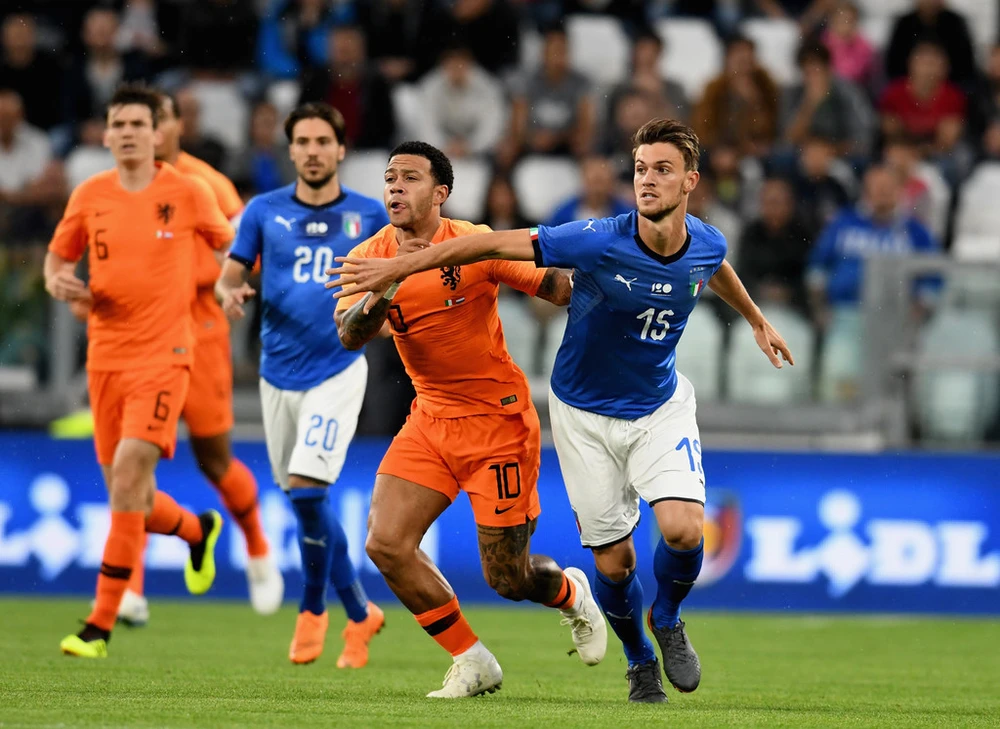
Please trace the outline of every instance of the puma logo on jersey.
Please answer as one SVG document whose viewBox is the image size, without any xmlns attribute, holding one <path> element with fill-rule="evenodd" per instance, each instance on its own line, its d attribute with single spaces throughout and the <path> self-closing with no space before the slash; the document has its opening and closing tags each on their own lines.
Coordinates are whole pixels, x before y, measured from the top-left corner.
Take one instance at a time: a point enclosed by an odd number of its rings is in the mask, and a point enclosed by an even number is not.
<svg viewBox="0 0 1000 729">
<path fill-rule="evenodd" d="M 631 284 L 635 282 L 638 278 L 626 279 L 620 274 L 616 274 L 614 280 L 623 284 L 627 287 L 630 292 L 632 291 Z"/>
<path fill-rule="evenodd" d="M 596 228 L 594 226 L 595 220 L 591 219 L 583 230 L 584 231 L 588 231 L 596 232 Z"/>
<path fill-rule="evenodd" d="M 292 232 L 292 224 L 297 221 L 295 217 L 289 220 L 279 215 L 280 216 L 275 216 L 274 221 L 275 222 L 285 227 L 288 232 Z"/>
</svg>

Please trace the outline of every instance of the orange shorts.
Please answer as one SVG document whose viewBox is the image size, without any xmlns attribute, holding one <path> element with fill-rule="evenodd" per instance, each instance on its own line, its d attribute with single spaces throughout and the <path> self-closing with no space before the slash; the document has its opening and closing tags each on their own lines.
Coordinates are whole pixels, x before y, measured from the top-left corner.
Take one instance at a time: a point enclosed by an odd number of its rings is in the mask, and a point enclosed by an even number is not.
<svg viewBox="0 0 1000 729">
<path fill-rule="evenodd" d="M 536 518 L 541 511 L 537 488 L 540 460 L 540 423 L 534 407 L 521 413 L 506 415 L 479 415 L 444 419 L 434 418 L 419 410 L 414 410 L 390 446 L 378 469 L 378 473 L 394 476 L 440 492 L 453 501 L 462 490 L 468 494 L 477 524 L 496 527 L 518 526 Z"/>
<path fill-rule="evenodd" d="M 183 417 L 191 436 L 202 438 L 213 437 L 230 431 L 234 426 L 233 409 L 233 376 L 230 341 L 228 337 L 220 336 L 197 342 L 194 352 L 194 362 L 191 372 L 190 388 L 183 409 Z"/>
<path fill-rule="evenodd" d="M 178 422 L 189 385 L 190 372 L 186 366 L 159 366 L 123 371 L 88 371 L 88 389 L 95 426 L 94 439 L 98 462 L 102 465 L 111 465 L 118 445 L 122 439 L 133 438 L 149 442 L 159 447 L 164 458 L 171 458 L 175 452 Z"/>
</svg>

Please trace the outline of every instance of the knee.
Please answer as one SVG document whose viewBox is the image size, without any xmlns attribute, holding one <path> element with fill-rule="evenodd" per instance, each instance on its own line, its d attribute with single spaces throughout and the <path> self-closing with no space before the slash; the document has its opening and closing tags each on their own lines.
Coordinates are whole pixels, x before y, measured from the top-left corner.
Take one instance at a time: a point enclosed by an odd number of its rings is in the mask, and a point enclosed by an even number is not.
<svg viewBox="0 0 1000 729">
<path fill-rule="evenodd" d="M 700 544 L 703 537 L 703 517 L 692 517 L 678 521 L 662 531 L 663 538 L 671 548 L 679 550 L 689 550 L 694 549 Z"/>
<path fill-rule="evenodd" d="M 201 459 L 199 463 L 200 468 L 205 477 L 214 484 L 219 484 L 224 478 L 229 467 L 229 458 L 214 455 L 209 457 Z"/>
<path fill-rule="evenodd" d="M 394 572 L 406 561 L 406 549 L 399 541 L 387 538 L 376 531 L 369 530 L 365 544 L 366 553 L 382 574 Z"/>
<path fill-rule="evenodd" d="M 595 564 L 597 571 L 611 581 L 616 582 L 623 582 L 636 569 L 637 559 L 632 539 L 630 538 L 610 547 L 593 549 Z"/>
</svg>

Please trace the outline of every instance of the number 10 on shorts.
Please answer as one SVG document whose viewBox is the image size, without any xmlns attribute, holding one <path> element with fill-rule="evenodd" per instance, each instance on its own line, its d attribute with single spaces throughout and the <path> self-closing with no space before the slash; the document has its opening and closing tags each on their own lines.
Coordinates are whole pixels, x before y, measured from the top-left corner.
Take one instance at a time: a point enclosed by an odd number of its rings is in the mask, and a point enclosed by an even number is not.
<svg viewBox="0 0 1000 729">
<path fill-rule="evenodd" d="M 521 486 L 519 465 L 516 461 L 504 464 L 494 464 L 489 466 L 489 470 L 494 471 L 496 477 L 498 500 L 511 499 L 519 497 L 521 492 Z"/>
</svg>

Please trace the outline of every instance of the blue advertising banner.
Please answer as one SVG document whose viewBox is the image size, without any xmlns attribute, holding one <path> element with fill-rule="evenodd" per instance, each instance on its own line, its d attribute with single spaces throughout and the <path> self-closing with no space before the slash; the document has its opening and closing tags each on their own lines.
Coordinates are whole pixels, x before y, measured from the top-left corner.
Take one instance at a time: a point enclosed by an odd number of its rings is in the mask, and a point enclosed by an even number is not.
<svg viewBox="0 0 1000 729">
<path fill-rule="evenodd" d="M 703 457 L 710 490 L 706 526 L 706 564 L 688 605 L 724 609 L 922 612 L 1000 614 L 1000 457 L 914 454 L 868 455 L 709 452 Z M 41 434 L 0 433 L 0 593 L 91 595 L 109 522 L 104 487 L 90 441 L 58 441 Z M 365 522 L 374 474 L 388 441 L 362 439 L 352 445 L 340 482 L 333 487 L 333 501 L 346 530 L 353 558 L 373 599 L 388 601 L 391 595 L 364 551 Z M 428 532 L 423 545 L 466 602 L 498 600 L 482 580 L 471 510 L 463 495 Z M 532 550 L 552 556 L 564 566 L 577 565 L 592 573 L 592 557 L 580 546 L 573 515 L 564 492 L 555 452 L 544 450 L 540 484 L 543 512 Z M 262 443 L 237 443 L 234 450 L 255 473 L 261 486 L 262 517 L 278 562 L 285 573 L 287 599 L 297 599 L 301 587 L 294 518 L 285 496 L 273 484 Z M 186 443 L 181 443 L 175 460 L 162 462 L 157 471 L 158 485 L 195 511 L 220 506 L 217 496 L 198 471 Z M 146 554 L 148 594 L 184 596 L 182 571 L 188 548 L 176 538 L 154 536 Z M 219 574 L 211 596 L 245 598 L 243 537 L 228 521 L 219 548 Z M 645 506 L 636 538 L 642 580 L 651 587 L 652 549 L 659 535 Z"/>
</svg>

